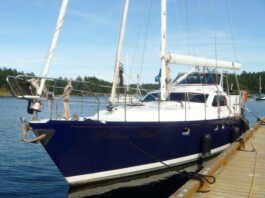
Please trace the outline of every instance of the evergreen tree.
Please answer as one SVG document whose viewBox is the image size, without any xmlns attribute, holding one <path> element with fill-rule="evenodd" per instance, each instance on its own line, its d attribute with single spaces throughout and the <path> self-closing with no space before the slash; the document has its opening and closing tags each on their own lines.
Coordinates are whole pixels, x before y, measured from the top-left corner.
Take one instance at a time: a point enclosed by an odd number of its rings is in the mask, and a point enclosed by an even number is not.
<svg viewBox="0 0 265 198">
<path fill-rule="evenodd" d="M 83 76 L 85 77 L 78 76 L 72 83 L 73 88 L 75 89 L 71 94 L 78 95 L 82 95 L 82 92 L 77 90 L 84 90 L 83 95 L 85 94 L 89 95 L 93 92 L 104 94 L 111 94 L 111 89 L 112 83 L 95 77 Z M 259 93 L 259 77 L 261 76 L 262 81 L 261 84 L 263 94 L 265 91 L 265 71 L 261 72 L 249 72 L 243 71 L 240 75 L 236 75 L 239 81 L 241 91 L 242 90 L 246 90 L 252 94 Z M 9 88 L 8 84 L 6 80 L 7 76 L 16 76 L 25 73 L 20 72 L 15 69 L 8 68 L 4 67 L 0 68 L 0 92 L 8 92 Z M 67 78 L 60 77 L 56 80 L 47 80 L 46 85 L 47 89 L 55 93 L 55 95 L 59 95 L 63 93 L 63 89 L 66 85 L 68 80 Z M 159 85 L 154 83 L 141 84 L 142 94 L 146 94 L 149 91 L 159 89 Z M 233 88 L 232 92 L 237 93 L 237 84 L 235 74 L 229 74 L 228 77 L 229 89 Z M 135 94 L 137 86 L 136 84 L 129 84 L 129 94 Z M 226 80 L 224 80 L 224 88 L 227 89 Z M 33 72 L 26 75 L 34 76 Z M 144 90 L 146 88 L 146 92 Z"/>
</svg>

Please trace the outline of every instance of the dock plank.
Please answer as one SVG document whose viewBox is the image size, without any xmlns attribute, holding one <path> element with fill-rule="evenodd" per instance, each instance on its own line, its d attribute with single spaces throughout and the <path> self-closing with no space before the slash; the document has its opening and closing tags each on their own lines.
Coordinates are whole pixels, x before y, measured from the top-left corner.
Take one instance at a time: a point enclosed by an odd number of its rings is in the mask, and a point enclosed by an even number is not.
<svg viewBox="0 0 265 198">
<path fill-rule="evenodd" d="M 253 146 L 255 148 L 255 152 L 250 152 L 242 151 L 238 150 L 233 156 L 228 159 L 227 163 L 223 166 L 221 171 L 219 171 L 214 175 L 216 178 L 216 183 L 210 186 L 210 192 L 206 193 L 200 193 L 198 192 L 193 195 L 193 197 L 209 198 L 216 197 L 228 198 L 235 197 L 258 197 L 265 198 L 265 126 L 261 126 L 256 129 L 257 130 L 255 134 L 246 144 L 246 150 L 252 150 Z"/>
<path fill-rule="evenodd" d="M 204 186 L 204 190 L 210 190 L 206 193 L 196 192 L 200 187 L 200 183 L 195 180 L 190 180 L 169 197 L 176 197 L 187 198 L 191 197 L 198 198 L 207 198 L 218 197 L 222 198 L 245 197 L 256 197 L 265 198 L 265 125 L 261 125 L 257 122 L 252 129 L 248 131 L 241 137 L 246 141 L 246 146 L 244 150 L 237 150 L 240 146 L 239 142 L 234 142 L 229 148 L 224 151 L 217 157 L 209 162 L 199 173 L 206 175 L 214 175 L 217 181 L 213 184 Z"/>
</svg>

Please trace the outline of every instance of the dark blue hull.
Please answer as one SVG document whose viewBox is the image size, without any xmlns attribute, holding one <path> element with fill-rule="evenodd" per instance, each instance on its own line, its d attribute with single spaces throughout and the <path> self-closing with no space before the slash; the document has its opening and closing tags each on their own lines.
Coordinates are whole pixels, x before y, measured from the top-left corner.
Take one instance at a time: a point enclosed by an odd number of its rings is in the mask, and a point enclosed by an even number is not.
<svg viewBox="0 0 265 198">
<path fill-rule="evenodd" d="M 198 159 L 198 155 L 202 152 L 202 147 L 201 143 L 203 135 L 209 134 L 211 138 L 211 148 L 216 151 L 231 142 L 233 128 L 237 126 L 242 134 L 243 130 L 243 121 L 238 118 L 229 118 L 227 119 L 181 122 L 111 122 L 103 123 L 95 121 L 67 121 L 51 120 L 46 123 L 30 123 L 36 134 L 46 133 L 47 137 L 41 142 L 46 150 L 66 179 L 76 176 L 89 175 L 93 176 L 86 178 L 87 181 L 98 178 L 105 179 L 104 174 L 98 175 L 96 173 L 106 173 L 113 170 L 121 170 L 132 167 L 136 167 L 144 165 L 154 164 L 143 168 L 147 171 L 159 167 L 159 161 L 168 161 L 173 164 L 178 165 L 192 161 Z M 185 128 L 189 128 L 189 133 L 184 132 Z M 107 174 L 119 174 L 119 171 Z M 122 175 L 124 175 L 125 171 L 121 171 Z M 75 180 L 82 179 L 81 177 Z"/>
</svg>

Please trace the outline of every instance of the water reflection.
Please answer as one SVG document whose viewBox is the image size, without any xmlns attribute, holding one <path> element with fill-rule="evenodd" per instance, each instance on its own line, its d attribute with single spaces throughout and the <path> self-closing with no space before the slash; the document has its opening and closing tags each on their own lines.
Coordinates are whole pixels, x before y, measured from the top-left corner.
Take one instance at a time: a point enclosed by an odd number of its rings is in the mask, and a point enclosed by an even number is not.
<svg viewBox="0 0 265 198">
<path fill-rule="evenodd" d="M 73 187 L 69 188 L 68 195 L 69 198 L 84 197 L 167 197 L 173 193 L 182 185 L 186 182 L 186 179 L 182 177 L 174 171 L 169 171 L 171 172 L 164 173 L 143 178 L 139 179 L 134 179 L 129 181 L 125 181 L 117 183 L 107 184 L 99 186 L 100 185 L 94 185 L 78 187 Z"/>
</svg>

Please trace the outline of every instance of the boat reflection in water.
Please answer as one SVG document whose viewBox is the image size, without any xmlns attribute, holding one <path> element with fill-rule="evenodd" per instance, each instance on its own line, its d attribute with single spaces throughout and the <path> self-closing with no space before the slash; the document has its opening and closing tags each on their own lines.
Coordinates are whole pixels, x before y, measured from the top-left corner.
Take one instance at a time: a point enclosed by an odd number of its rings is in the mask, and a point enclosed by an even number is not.
<svg viewBox="0 0 265 198">
<path fill-rule="evenodd" d="M 129 178 L 121 178 L 117 180 L 111 180 L 99 183 L 94 183 L 94 184 L 72 187 L 70 187 L 68 191 L 68 198 L 85 197 L 162 197 L 168 197 L 172 194 L 185 183 L 188 179 L 186 172 L 190 172 L 202 170 L 201 169 L 210 162 L 208 161 L 217 155 L 214 155 L 209 157 L 203 158 L 202 157 L 196 162 L 192 162 L 187 165 L 179 167 L 179 169 L 175 168 L 170 168 L 165 170 L 157 171 L 151 174 L 145 174 L 144 178 L 142 174 L 137 177 L 132 175 L 131 179 Z"/>
<path fill-rule="evenodd" d="M 75 187 L 70 187 L 68 193 L 68 198 L 81 197 L 168 197 L 173 193 L 182 185 L 187 181 L 187 178 L 183 177 L 173 170 L 168 172 L 143 178 L 134 179 L 127 181 L 121 181 L 118 183 L 114 183 L 114 182 L 102 184 L 101 185 L 97 184 L 87 186 Z"/>
</svg>

